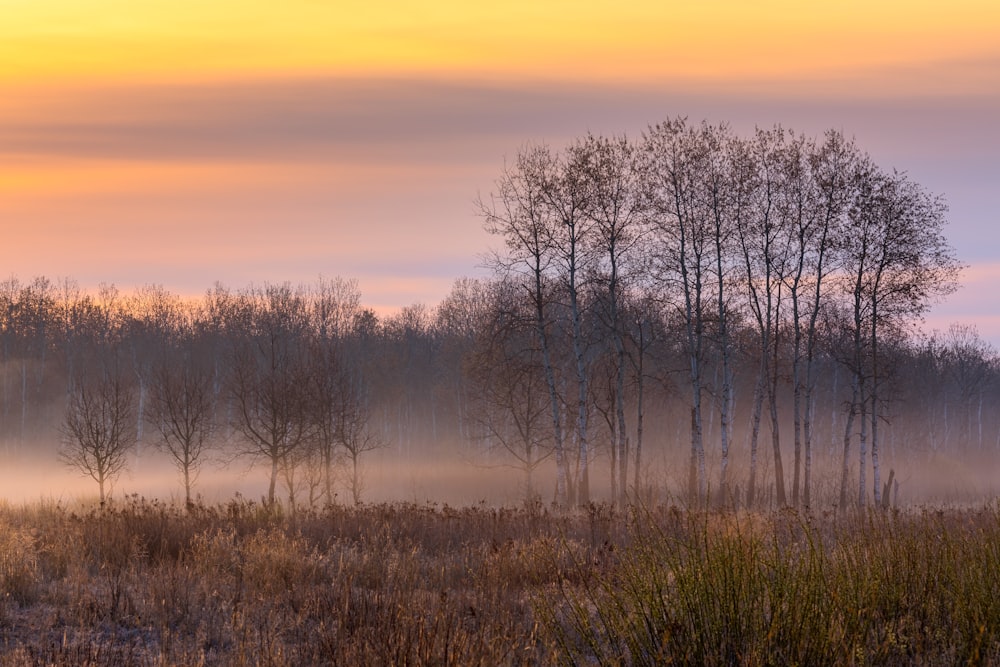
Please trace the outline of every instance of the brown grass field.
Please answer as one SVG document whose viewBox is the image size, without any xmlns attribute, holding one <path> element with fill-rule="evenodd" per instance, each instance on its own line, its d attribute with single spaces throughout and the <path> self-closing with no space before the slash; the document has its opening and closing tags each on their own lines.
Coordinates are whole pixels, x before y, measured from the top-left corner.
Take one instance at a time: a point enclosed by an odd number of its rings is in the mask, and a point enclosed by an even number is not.
<svg viewBox="0 0 1000 667">
<path fill-rule="evenodd" d="M 242 499 L 189 510 L 132 495 L 102 510 L 44 501 L 0 508 L 0 665 L 550 665 L 987 664 L 1000 663 L 1000 507 L 989 505 L 974 509 L 924 509 L 833 513 L 688 511 L 666 504 L 618 510 L 599 504 L 571 512 L 555 512 L 539 502 L 501 509 L 484 504 L 462 507 L 404 502 L 294 512 Z"/>
</svg>

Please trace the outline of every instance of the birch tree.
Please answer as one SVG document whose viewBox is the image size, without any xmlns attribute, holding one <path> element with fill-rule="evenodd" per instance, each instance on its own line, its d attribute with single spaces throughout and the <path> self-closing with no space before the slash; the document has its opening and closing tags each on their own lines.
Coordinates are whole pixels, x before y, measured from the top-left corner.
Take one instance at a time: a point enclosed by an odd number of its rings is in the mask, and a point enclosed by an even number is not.
<svg viewBox="0 0 1000 667">
<path fill-rule="evenodd" d="M 793 312 L 794 343 L 793 356 L 793 396 L 795 452 L 795 468 L 793 484 L 793 506 L 798 504 L 800 457 L 800 440 L 804 455 L 802 489 L 802 502 L 808 508 L 811 504 L 814 421 L 814 396 L 817 382 L 816 361 L 820 335 L 819 320 L 828 287 L 828 278 L 837 270 L 832 256 L 834 247 L 843 231 L 843 220 L 851 195 L 851 176 L 859 157 L 856 147 L 838 132 L 829 131 L 820 146 L 808 145 L 808 154 L 803 156 L 798 150 L 792 153 L 793 210 L 796 262 L 790 287 Z"/>
<path fill-rule="evenodd" d="M 625 381 L 627 372 L 624 325 L 622 315 L 624 295 L 639 263 L 634 253 L 643 237 L 646 218 L 646 201 L 641 190 L 640 155 L 636 147 L 624 137 L 609 139 L 589 135 L 578 149 L 588 154 L 586 178 L 590 201 L 587 211 L 592 224 L 590 241 L 595 253 L 595 280 L 602 286 L 603 298 L 598 302 L 605 306 L 600 312 L 604 331 L 611 342 L 613 353 L 612 369 L 614 373 L 612 435 L 612 500 L 624 505 L 627 499 L 629 453 L 625 413 Z M 615 461 L 619 469 L 614 470 Z"/>
<path fill-rule="evenodd" d="M 534 327 L 547 389 L 557 473 L 556 480 L 556 502 L 566 505 L 569 501 L 568 484 L 568 460 L 564 442 L 562 398 L 558 390 L 554 358 L 550 296 L 552 292 L 551 277 L 554 249 L 554 231 L 543 192 L 543 177 L 553 160 L 550 150 L 545 146 L 524 147 L 517 155 L 513 165 L 507 166 L 495 184 L 495 191 L 488 200 L 479 199 L 478 205 L 486 231 L 503 238 L 505 250 L 493 254 L 489 259 L 495 270 L 502 275 L 510 274 L 523 276 L 532 306 Z"/>
<path fill-rule="evenodd" d="M 783 194 L 783 161 L 788 135 L 781 127 L 770 130 L 758 130 L 754 138 L 745 144 L 739 159 L 752 185 L 748 186 L 752 196 L 751 213 L 741 220 L 737 232 L 745 271 L 744 277 L 748 309 L 756 326 L 758 362 L 758 374 L 752 410 L 751 439 L 751 466 L 747 502 L 751 506 L 755 501 L 756 487 L 757 447 L 764 399 L 768 402 L 775 486 L 775 501 L 779 507 L 787 504 L 778 412 L 778 385 L 780 377 L 780 343 L 785 303 L 785 284 L 791 270 L 792 229 L 788 218 L 778 205 Z"/>
<path fill-rule="evenodd" d="M 707 310 L 709 306 L 713 222 L 709 211 L 704 205 L 701 188 L 711 148 L 697 131 L 690 128 L 682 118 L 651 127 L 646 134 L 646 187 L 653 213 L 652 221 L 657 239 L 656 267 L 657 277 L 667 292 L 676 294 L 685 334 L 688 384 L 691 404 L 688 492 L 691 503 L 700 503 L 706 498 L 707 484 L 702 397 L 704 389 L 704 366 Z"/>
<path fill-rule="evenodd" d="M 904 174 L 883 171 L 869 162 L 857 172 L 858 183 L 848 215 L 849 228 L 840 247 L 845 277 L 844 284 L 852 304 L 852 335 L 854 339 L 854 361 L 855 409 L 861 416 L 859 440 L 858 504 L 864 506 L 866 499 L 866 468 L 869 428 L 873 477 L 873 495 L 876 506 L 881 503 L 881 485 L 879 425 L 882 420 L 882 387 L 880 347 L 881 336 L 920 317 L 934 300 L 955 290 L 960 267 L 943 235 L 946 208 L 941 198 L 928 193 Z M 846 485 L 842 479 L 841 504 L 846 504 Z"/>
<path fill-rule="evenodd" d="M 568 299 L 571 343 L 577 393 L 576 402 L 576 421 L 574 435 L 577 447 L 576 502 L 584 506 L 590 502 L 590 473 L 589 390 L 590 372 L 588 367 L 587 342 L 583 331 L 584 283 L 591 271 L 594 257 L 589 241 L 592 224 L 588 211 L 593 201 L 592 185 L 587 177 L 594 157 L 585 144 L 577 143 L 570 147 L 565 158 L 555 155 L 545 162 L 540 174 L 542 201 L 552 221 L 553 239 L 553 255 L 560 281 L 561 292 Z"/>
<path fill-rule="evenodd" d="M 733 501 L 729 466 L 735 408 L 735 377 L 736 353 L 732 331 L 740 324 L 738 300 L 740 267 L 735 246 L 736 232 L 750 212 L 752 189 L 747 187 L 748 181 L 739 177 L 739 163 L 733 150 L 733 139 L 727 128 L 703 125 L 701 131 L 708 148 L 708 156 L 702 196 L 709 211 L 713 241 L 711 249 L 715 284 L 715 341 L 721 374 L 721 381 L 715 392 L 720 420 L 720 474 L 718 494 L 719 505 L 727 504 Z"/>
</svg>

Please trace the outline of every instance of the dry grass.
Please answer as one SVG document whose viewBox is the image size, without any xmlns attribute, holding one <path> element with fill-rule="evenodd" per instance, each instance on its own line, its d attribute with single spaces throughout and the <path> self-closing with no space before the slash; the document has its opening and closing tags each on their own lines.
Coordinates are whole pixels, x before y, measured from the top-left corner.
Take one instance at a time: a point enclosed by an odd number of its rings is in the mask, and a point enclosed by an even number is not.
<svg viewBox="0 0 1000 667">
<path fill-rule="evenodd" d="M 639 531 L 611 573 L 588 580 L 581 586 L 560 586 L 542 599 L 539 608 L 568 661 L 575 664 L 806 665 L 1000 664 L 1000 510 L 991 507 L 979 510 L 922 510 L 812 517 L 788 511 L 771 514 L 645 514 Z"/>
<path fill-rule="evenodd" d="M 399 504 L 290 513 L 241 499 L 219 506 L 182 509 L 135 497 L 101 511 L 47 504 L 0 508 L 0 583 L 4 590 L 0 621 L 0 665 L 236 665 L 543 664 L 555 662 L 555 654 L 537 626 L 531 604 L 532 590 L 559 577 L 557 561 L 547 562 L 578 521 L 554 517 L 538 506 L 513 509 L 435 507 Z"/>
<path fill-rule="evenodd" d="M 44 503 L 0 507 L 0 665 L 513 665 L 578 664 L 984 664 L 1000 661 L 1000 511 L 996 508 L 814 516 L 791 513 L 695 513 L 668 507 L 619 512 L 597 505 L 565 515 L 536 504 L 510 508 L 393 504 L 294 513 L 239 498 L 223 505 L 185 510 L 134 496 L 100 511 Z"/>
</svg>

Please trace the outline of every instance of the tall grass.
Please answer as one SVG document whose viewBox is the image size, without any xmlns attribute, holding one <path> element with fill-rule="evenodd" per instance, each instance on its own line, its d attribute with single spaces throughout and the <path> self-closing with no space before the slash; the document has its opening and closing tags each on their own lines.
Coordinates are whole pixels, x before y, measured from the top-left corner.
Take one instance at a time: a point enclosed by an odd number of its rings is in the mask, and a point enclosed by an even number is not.
<svg viewBox="0 0 1000 667">
<path fill-rule="evenodd" d="M 186 510 L 134 497 L 99 511 L 52 505 L 0 509 L 0 583 L 3 595 L 0 619 L 0 665 L 312 665 L 438 665 L 552 664 L 555 657 L 534 618 L 527 592 L 556 565 L 546 563 L 535 571 L 531 553 L 538 541 L 555 543 L 573 522 L 535 507 L 507 509 L 390 505 L 291 512 L 239 498 L 225 505 Z"/>
<path fill-rule="evenodd" d="M 238 498 L 226 504 L 184 509 L 131 496 L 102 510 L 43 503 L 20 507 L 0 506 L 0 665 L 392 665 L 717 664 L 986 664 L 1000 662 L 1000 512 L 994 505 L 978 510 L 942 510 L 836 515 L 688 512 L 667 506 L 619 511 L 598 504 L 572 513 L 557 513 L 537 504 L 508 508 L 394 504 L 295 512 Z"/>
<path fill-rule="evenodd" d="M 1000 661 L 1000 520 L 996 507 L 973 512 L 925 510 L 909 513 L 875 513 L 818 519 L 787 512 L 770 515 L 728 514 L 643 515 L 634 539 L 614 570 L 577 586 L 560 586 L 541 598 L 538 607 L 570 664 L 808 665 L 875 664 L 994 664 Z"/>
</svg>

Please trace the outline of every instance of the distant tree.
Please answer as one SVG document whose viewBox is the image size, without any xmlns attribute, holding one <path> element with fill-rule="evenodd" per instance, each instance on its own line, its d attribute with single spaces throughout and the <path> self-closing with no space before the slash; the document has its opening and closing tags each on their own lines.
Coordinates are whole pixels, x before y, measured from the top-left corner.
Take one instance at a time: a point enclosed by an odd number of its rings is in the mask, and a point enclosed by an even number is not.
<svg viewBox="0 0 1000 667">
<path fill-rule="evenodd" d="M 65 464 L 92 478 L 98 483 L 101 507 L 105 504 L 108 488 L 126 467 L 128 453 L 136 440 L 135 397 L 133 388 L 121 371 L 116 357 L 112 362 L 79 380 L 70 396 L 66 414 L 61 430 L 64 443 L 60 456 Z"/>
<path fill-rule="evenodd" d="M 311 469 L 307 474 L 310 483 L 323 489 L 318 495 L 311 489 L 310 501 L 314 502 L 319 497 L 325 497 L 327 504 L 334 501 L 333 483 L 335 466 L 346 464 L 348 468 L 347 486 L 355 505 L 361 502 L 364 483 L 360 461 L 364 454 L 385 446 L 385 441 L 377 436 L 371 425 L 371 405 L 370 386 L 366 380 L 362 365 L 348 356 L 345 341 L 314 338 L 310 350 L 310 367 L 307 378 L 307 385 L 311 430 L 306 449 L 301 455 L 306 458 Z"/>
<path fill-rule="evenodd" d="M 8 434 L 15 435 L 14 441 L 22 445 L 26 438 L 32 411 L 37 409 L 42 393 L 43 385 L 49 366 L 49 351 L 57 331 L 55 289 L 47 278 L 39 277 L 29 283 L 21 284 L 13 277 L 0 284 L 0 337 L 2 344 L 3 371 L 0 375 L 2 385 L 3 407 L 0 424 L 9 416 L 16 415 Z M 15 371 L 19 398 L 16 410 L 12 415 L 11 405 L 14 392 L 8 384 Z M 10 440 L 5 439 L 5 445 L 9 446 Z"/>
<path fill-rule="evenodd" d="M 996 379 L 997 352 L 993 346 L 982 338 L 974 325 L 951 324 L 945 335 L 943 354 L 947 375 L 957 394 L 958 406 L 965 416 L 962 432 L 966 446 L 974 444 L 977 449 L 982 450 L 984 445 L 984 430 L 983 426 L 984 396 Z"/>
<path fill-rule="evenodd" d="M 456 423 L 458 434 L 463 441 L 467 442 L 475 436 L 470 432 L 469 410 L 469 398 L 470 390 L 465 365 L 467 359 L 473 352 L 480 333 L 488 327 L 493 314 L 491 307 L 491 295 L 498 286 L 494 280 L 463 278 L 455 281 L 451 291 L 437 307 L 434 328 L 441 339 L 443 364 L 448 366 L 449 392 L 454 398 Z"/>
<path fill-rule="evenodd" d="M 333 488 L 335 468 L 342 439 L 341 428 L 341 413 L 344 408 L 344 399 L 342 395 L 344 367 L 343 357 L 334 341 L 316 340 L 311 351 L 311 368 L 308 378 L 311 404 L 310 417 L 316 426 L 310 443 L 309 454 L 315 460 L 311 467 L 316 476 L 326 503 L 332 503 L 335 496 Z"/>
<path fill-rule="evenodd" d="M 56 319 L 57 338 L 59 342 L 57 348 L 65 378 L 65 392 L 72 392 L 83 359 L 97 340 L 98 322 L 100 318 L 99 309 L 92 296 L 84 292 L 76 282 L 67 278 L 58 285 L 58 301 Z"/>
<path fill-rule="evenodd" d="M 552 436 L 547 403 L 548 397 L 543 374 L 540 370 L 541 358 L 535 335 L 530 299 L 524 298 L 523 285 L 510 282 L 495 285 L 491 301 L 492 315 L 478 335 L 475 346 L 467 358 L 466 368 L 472 387 L 469 410 L 472 422 L 478 426 L 477 432 L 492 450 L 499 450 L 515 467 L 524 473 L 524 496 L 530 500 L 536 497 L 535 471 L 552 453 Z"/>
<path fill-rule="evenodd" d="M 311 329 L 309 333 L 308 352 L 310 363 L 308 374 L 308 391 L 311 404 L 310 417 L 314 422 L 314 430 L 305 454 L 311 506 L 324 496 L 327 503 L 334 502 L 333 485 L 334 469 L 339 447 L 338 419 L 340 375 L 344 372 L 347 358 L 346 341 L 350 335 L 353 324 L 360 313 L 360 293 L 355 280 L 327 279 L 321 277 L 317 285 L 308 294 Z"/>
<path fill-rule="evenodd" d="M 122 307 L 127 316 L 123 324 L 124 337 L 127 342 L 132 369 L 136 377 L 137 395 L 137 435 L 140 442 L 144 437 L 143 428 L 146 423 L 153 420 L 147 419 L 148 397 L 154 367 L 160 364 L 167 347 L 178 337 L 184 318 L 181 299 L 158 285 L 146 285 L 138 288 L 130 295 L 123 299 Z"/>
<path fill-rule="evenodd" d="M 381 432 L 394 441 L 401 454 L 411 455 L 420 444 L 425 442 L 438 443 L 438 400 L 437 381 L 440 375 L 436 366 L 438 341 L 433 331 L 431 313 L 424 304 L 418 303 L 406 307 L 384 320 L 381 335 L 378 341 L 378 358 L 373 365 L 377 368 L 377 373 L 368 371 L 359 374 L 360 365 L 352 362 L 350 370 L 352 377 L 364 380 L 364 392 L 379 390 L 390 409 L 396 414 L 395 433 L 386 428 Z"/>
<path fill-rule="evenodd" d="M 308 319 L 305 298 L 287 283 L 248 290 L 241 294 L 240 307 L 245 328 L 235 340 L 230 384 L 235 416 L 233 427 L 242 437 L 243 446 L 237 448 L 237 453 L 264 460 L 271 466 L 267 500 L 273 504 L 279 472 L 285 470 L 287 479 L 291 479 L 291 468 L 301 462 L 300 451 L 310 439 L 313 422 L 310 416 L 309 369 L 307 346 Z M 291 483 L 288 489 L 293 506 L 295 489 Z"/>
<path fill-rule="evenodd" d="M 192 345 L 188 344 L 154 367 L 149 388 L 150 399 L 147 414 L 148 419 L 153 422 L 161 436 L 159 447 L 168 453 L 182 475 L 184 485 L 186 506 L 191 507 L 191 492 L 210 442 L 216 430 L 215 413 L 215 397 L 211 367 L 197 363 Z"/>
<path fill-rule="evenodd" d="M 384 447 L 385 443 L 370 427 L 370 400 L 359 377 L 345 374 L 341 376 L 341 385 L 339 393 L 340 401 L 337 412 L 340 444 L 350 465 L 350 491 L 355 504 L 361 503 L 364 484 L 361 467 L 361 459 L 364 454 Z"/>
<path fill-rule="evenodd" d="M 327 278 L 320 276 L 315 286 L 308 290 L 306 295 L 313 332 L 320 340 L 327 341 L 342 339 L 348 335 L 355 320 L 360 313 L 360 305 L 361 293 L 356 280 L 350 280 L 339 277 Z"/>
</svg>

